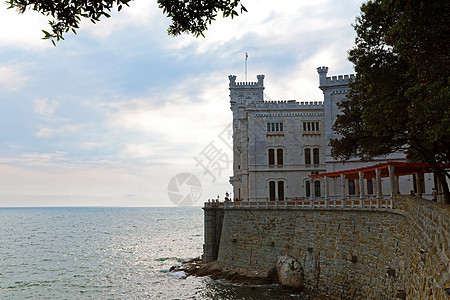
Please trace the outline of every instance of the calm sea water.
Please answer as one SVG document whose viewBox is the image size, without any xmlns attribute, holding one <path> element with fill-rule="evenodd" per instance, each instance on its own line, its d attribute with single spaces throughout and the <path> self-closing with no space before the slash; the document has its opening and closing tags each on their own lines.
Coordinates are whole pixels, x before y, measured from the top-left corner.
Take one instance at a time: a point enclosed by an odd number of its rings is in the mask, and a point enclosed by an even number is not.
<svg viewBox="0 0 450 300">
<path fill-rule="evenodd" d="M 203 236 L 203 210 L 197 207 L 177 207 L 175 208 L 0 208 L 0 299 L 7 299 L 308 299 L 304 296 L 280 290 L 278 286 L 274 285 L 251 287 L 203 278 L 190 277 L 180 280 L 180 275 L 168 272 L 169 268 L 183 260 L 200 256 L 202 252 Z"/>
</svg>

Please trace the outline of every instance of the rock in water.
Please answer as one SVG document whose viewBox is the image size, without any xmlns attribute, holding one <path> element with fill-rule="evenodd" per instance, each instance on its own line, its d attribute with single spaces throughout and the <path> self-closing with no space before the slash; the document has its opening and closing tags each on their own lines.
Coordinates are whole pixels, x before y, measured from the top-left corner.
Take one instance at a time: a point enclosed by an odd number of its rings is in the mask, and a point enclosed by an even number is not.
<svg viewBox="0 0 450 300">
<path fill-rule="evenodd" d="M 279 283 L 283 288 L 294 290 L 301 290 L 303 286 L 303 281 L 304 275 L 302 265 L 292 256 L 285 255 L 279 257 L 274 267 L 269 271 L 268 278 L 274 281 Z"/>
</svg>

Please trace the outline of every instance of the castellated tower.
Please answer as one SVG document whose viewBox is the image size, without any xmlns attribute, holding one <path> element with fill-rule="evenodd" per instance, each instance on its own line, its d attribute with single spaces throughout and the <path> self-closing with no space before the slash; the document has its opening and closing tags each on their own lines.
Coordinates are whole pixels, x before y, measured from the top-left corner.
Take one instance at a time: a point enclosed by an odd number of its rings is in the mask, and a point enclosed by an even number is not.
<svg viewBox="0 0 450 300">
<path fill-rule="evenodd" d="M 332 129 L 337 117 L 341 112 L 337 104 L 346 99 L 350 90 L 349 84 L 355 78 L 354 74 L 327 77 L 328 67 L 321 66 L 316 69 L 319 75 L 319 88 L 323 91 L 324 97 L 324 120 L 325 126 L 326 172 L 336 172 L 351 169 L 364 167 L 378 163 L 382 163 L 388 161 L 406 161 L 404 153 L 399 152 L 391 154 L 386 157 L 375 158 L 371 161 L 362 162 L 358 157 L 352 158 L 344 163 L 333 158 L 331 154 L 331 147 L 329 143 L 330 139 L 335 139 L 340 137 Z M 335 182 L 330 182 L 328 187 L 331 193 L 337 194 L 341 192 L 342 187 Z M 357 184 L 354 189 L 350 188 L 351 183 L 348 179 L 345 186 L 347 194 L 358 194 L 360 188 Z M 402 178 L 396 182 L 397 186 L 409 187 L 407 178 Z M 364 185 L 365 192 L 373 191 L 373 183 L 368 181 Z M 388 190 L 389 186 L 384 186 L 382 190 Z"/>
<path fill-rule="evenodd" d="M 327 172 L 334 172 L 352 168 L 358 168 L 373 164 L 374 162 L 397 161 L 405 161 L 405 157 L 403 153 L 395 153 L 383 158 L 374 158 L 374 161 L 368 162 L 363 162 L 356 158 L 353 158 L 344 164 L 334 159 L 331 155 L 331 149 L 329 142 L 331 139 L 340 138 L 332 129 L 333 126 L 336 120 L 337 115 L 341 113 L 340 109 L 338 107 L 338 103 L 346 99 L 350 89 L 349 84 L 355 78 L 355 74 L 327 77 L 328 67 L 321 66 L 316 69 L 319 75 L 319 88 L 323 91 L 324 97 L 324 113 L 326 149 L 326 168 Z"/>
<path fill-rule="evenodd" d="M 230 75 L 229 78 L 230 100 L 231 108 L 233 115 L 233 166 L 234 176 L 230 178 L 230 183 L 232 184 L 234 197 L 236 199 L 249 198 L 248 183 L 249 174 L 248 169 L 248 149 L 247 144 L 249 140 L 248 131 L 248 118 L 246 108 L 253 103 L 263 103 L 264 101 L 263 95 L 264 87 L 264 75 L 257 75 L 257 82 L 236 82 L 236 75 Z"/>
<path fill-rule="evenodd" d="M 354 78 L 354 74 L 346 75 L 342 75 L 330 77 L 327 77 L 328 67 L 323 66 L 316 69 L 319 75 L 319 88 L 323 91 L 324 97 L 325 135 L 326 145 L 326 162 L 331 163 L 335 161 L 331 155 L 331 148 L 329 144 L 330 139 L 337 138 L 333 132 L 332 127 L 335 122 L 337 116 L 340 112 L 337 104 L 343 100 L 347 99 L 346 97 L 349 91 L 349 82 Z M 327 165 L 327 172 L 331 172 L 335 170 L 329 168 L 333 165 Z"/>
<path fill-rule="evenodd" d="M 291 199 L 309 196 L 314 183 L 310 183 L 308 175 L 315 172 L 325 171 L 325 158 L 324 137 L 322 133 L 324 127 L 322 102 L 298 102 L 294 100 L 264 101 L 263 95 L 264 87 L 264 75 L 257 75 L 257 82 L 236 82 L 236 76 L 230 74 L 229 79 L 230 99 L 231 109 L 233 113 L 233 175 L 230 179 L 233 189 L 233 198 L 246 201 L 270 201 Z M 321 189 L 319 180 L 316 188 L 319 195 Z"/>
</svg>

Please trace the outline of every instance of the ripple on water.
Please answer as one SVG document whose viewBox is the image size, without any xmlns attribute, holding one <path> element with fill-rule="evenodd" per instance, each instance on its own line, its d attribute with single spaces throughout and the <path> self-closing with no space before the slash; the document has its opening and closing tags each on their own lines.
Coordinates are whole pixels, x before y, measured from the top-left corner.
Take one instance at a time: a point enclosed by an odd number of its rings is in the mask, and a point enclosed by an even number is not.
<svg viewBox="0 0 450 300">
<path fill-rule="evenodd" d="M 181 262 L 201 255 L 203 240 L 203 210 L 195 207 L 174 208 L 48 208 L 0 209 L 0 259 L 2 263 L 0 278 L 1 297 L 7 299 L 134 299 L 142 298 L 153 299 L 285 299 L 294 298 L 274 287 L 263 287 L 249 288 L 191 276 L 186 279 L 179 279 L 181 274 L 169 274 L 170 267 Z"/>
</svg>

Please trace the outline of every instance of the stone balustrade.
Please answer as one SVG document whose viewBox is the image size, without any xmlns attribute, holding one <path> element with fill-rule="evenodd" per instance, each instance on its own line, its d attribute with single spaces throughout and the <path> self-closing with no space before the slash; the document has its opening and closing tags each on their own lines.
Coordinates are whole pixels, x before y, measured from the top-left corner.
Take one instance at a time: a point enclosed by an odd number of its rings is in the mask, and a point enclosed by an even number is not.
<svg viewBox="0 0 450 300">
<path fill-rule="evenodd" d="M 292 209 L 299 209 L 306 208 L 310 209 L 333 208 L 349 208 L 372 209 L 376 208 L 393 209 L 393 200 L 389 198 L 385 199 L 379 199 L 375 198 L 371 199 L 358 199 L 316 199 L 312 200 L 308 199 L 301 199 L 281 201 L 237 201 L 233 202 L 229 201 L 221 202 L 204 202 L 204 208 L 237 208 L 268 209 L 272 208 L 277 209 L 281 208 Z"/>
</svg>

